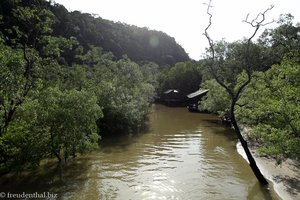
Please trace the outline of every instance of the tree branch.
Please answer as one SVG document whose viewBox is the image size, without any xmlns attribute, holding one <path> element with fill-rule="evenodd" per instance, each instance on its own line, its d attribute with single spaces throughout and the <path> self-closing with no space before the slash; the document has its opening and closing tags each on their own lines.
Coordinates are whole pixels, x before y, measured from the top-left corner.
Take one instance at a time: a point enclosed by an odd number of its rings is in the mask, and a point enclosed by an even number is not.
<svg viewBox="0 0 300 200">
<path fill-rule="evenodd" d="M 209 16 L 209 21 L 208 25 L 205 29 L 205 30 L 204 34 L 207 39 L 209 43 L 210 50 L 212 54 L 212 60 L 214 60 L 215 56 L 214 45 L 213 41 L 210 37 L 208 33 L 208 30 L 212 24 L 212 14 L 210 12 L 210 8 L 212 7 L 211 4 L 212 0 L 210 0 L 208 4 L 206 4 L 207 6 L 207 10 L 206 12 Z"/>
<path fill-rule="evenodd" d="M 239 88 L 235 96 L 236 100 L 238 100 L 240 95 L 240 94 L 244 89 L 251 81 L 251 77 L 250 64 L 249 60 L 250 48 L 252 41 L 252 40 L 255 36 L 260 28 L 261 27 L 269 24 L 274 22 L 274 20 L 270 21 L 272 22 L 262 23 L 264 22 L 266 18 L 265 17 L 266 13 L 272 9 L 273 9 L 274 6 L 272 4 L 271 6 L 264 11 L 265 12 L 260 12 L 253 20 L 249 21 L 248 20 L 249 14 L 247 14 L 246 19 L 242 21 L 244 22 L 251 25 L 251 26 L 255 28 L 255 29 L 252 35 L 248 38 L 247 42 L 246 55 L 245 64 L 245 68 L 247 75 L 247 79 Z M 259 22 L 258 19 L 261 15 L 262 18 Z"/>
<path fill-rule="evenodd" d="M 208 31 L 210 27 L 212 24 L 212 14 L 210 12 L 210 8 L 212 8 L 211 2 L 213 1 L 211 0 L 210 0 L 208 4 L 205 5 L 207 5 L 207 9 L 206 12 L 209 16 L 209 21 L 208 25 L 205 29 L 204 33 L 203 34 L 207 39 L 209 43 L 209 47 L 211 54 L 211 59 L 210 57 L 211 62 L 208 66 L 210 71 L 214 78 L 222 87 L 226 89 L 226 90 L 232 98 L 234 97 L 234 93 L 221 81 L 215 72 L 213 68 L 213 67 L 215 60 L 215 54 L 214 43 L 212 39 L 210 37 L 208 33 Z"/>
<path fill-rule="evenodd" d="M 270 10 L 274 7 L 272 6 L 262 13 L 258 14 L 256 18 L 250 22 L 248 21 L 249 13 L 247 16 L 245 22 L 249 24 L 253 27 L 255 27 L 255 31 L 247 41 L 245 65 L 247 75 L 247 79 L 245 81 L 238 89 L 236 93 L 226 85 L 224 80 L 223 82 L 219 79 L 217 73 L 219 72 L 212 69 L 215 64 L 215 51 L 214 47 L 213 40 L 209 37 L 208 30 L 212 24 L 212 14 L 210 13 L 211 3 L 212 0 L 210 0 L 207 9 L 207 13 L 209 16 L 209 23 L 205 30 L 204 34 L 206 37 L 209 43 L 211 54 L 211 63 L 209 63 L 209 67 L 213 76 L 220 85 L 225 88 L 227 92 L 231 97 L 231 103 L 229 112 L 231 123 L 238 137 L 247 156 L 250 166 L 257 178 L 262 184 L 267 185 L 268 183 L 260 171 L 249 149 L 246 141 L 243 137 L 240 130 L 235 117 L 234 109 L 242 91 L 251 81 L 251 75 L 249 57 L 250 51 L 251 41 L 254 37 L 261 26 L 264 26 L 263 22 L 265 21 L 265 13 Z M 259 22 L 258 18 L 262 15 L 262 19 Z"/>
</svg>

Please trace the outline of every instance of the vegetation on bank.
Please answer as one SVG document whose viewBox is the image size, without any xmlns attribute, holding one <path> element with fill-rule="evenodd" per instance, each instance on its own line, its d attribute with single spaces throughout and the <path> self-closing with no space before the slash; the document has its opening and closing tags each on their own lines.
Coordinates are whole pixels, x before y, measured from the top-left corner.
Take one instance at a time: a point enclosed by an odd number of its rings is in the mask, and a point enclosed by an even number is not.
<svg viewBox="0 0 300 200">
<path fill-rule="evenodd" d="M 248 134 L 249 139 L 258 143 L 259 150 L 262 154 L 272 156 L 280 163 L 287 158 L 300 159 L 299 155 L 300 151 L 300 94 L 299 96 L 300 82 L 299 76 L 300 68 L 300 56 L 299 52 L 300 48 L 300 24 L 294 25 L 292 21 L 293 17 L 290 15 L 281 15 L 278 28 L 265 30 L 256 43 L 252 44 L 250 51 L 251 56 L 250 63 L 252 80 L 248 86 L 244 90 L 241 97 L 237 103 L 235 110 L 238 122 L 253 128 Z M 223 80 L 232 90 L 236 90 L 235 86 L 239 86 L 246 79 L 246 73 L 238 67 L 243 65 L 242 61 L 244 50 L 238 48 L 243 46 L 243 41 L 228 44 L 222 41 L 217 44 L 217 49 L 221 49 L 217 54 L 218 58 L 222 60 L 223 64 L 227 67 L 221 71 Z M 224 116 L 230 108 L 230 102 L 229 97 L 225 89 L 218 84 L 213 78 L 202 83 L 201 87 L 211 89 L 206 98 L 200 104 L 200 109 L 207 110 Z M 231 78 L 238 77 L 235 79 Z"/>
<path fill-rule="evenodd" d="M 86 152 L 97 147 L 99 138 L 106 136 L 116 137 L 116 135 L 136 132 L 145 124 L 155 92 L 155 88 L 158 84 L 156 78 L 158 71 L 158 65 L 150 61 L 136 63 L 125 55 L 121 58 L 114 57 L 113 53 L 104 51 L 102 47 L 80 42 L 77 37 L 72 36 L 68 37 L 59 36 L 53 33 L 58 32 L 57 17 L 49 8 L 49 3 L 45 1 L 12 1 L 1 1 L 0 66 L 0 171 L 4 172 L 38 166 L 42 159 L 50 157 L 56 157 L 58 161 L 66 160 L 70 157 L 74 157 L 79 153 Z"/>
<path fill-rule="evenodd" d="M 273 156 L 279 162 L 287 158 L 300 159 L 299 154 L 300 156 L 300 64 L 295 62 L 292 60 L 283 60 L 281 64 L 275 65 L 265 72 L 255 72 L 255 77 L 250 87 L 246 89 L 243 97 L 240 102 L 241 106 L 237 110 L 241 122 L 254 128 L 249 133 L 249 137 L 256 142 L 259 143 L 259 149 L 260 153 Z"/>
</svg>

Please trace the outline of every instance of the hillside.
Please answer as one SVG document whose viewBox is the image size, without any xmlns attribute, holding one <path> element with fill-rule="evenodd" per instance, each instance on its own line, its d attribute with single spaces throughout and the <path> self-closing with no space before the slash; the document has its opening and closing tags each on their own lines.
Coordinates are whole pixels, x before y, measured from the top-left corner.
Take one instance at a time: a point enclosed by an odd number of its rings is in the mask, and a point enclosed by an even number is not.
<svg viewBox="0 0 300 200">
<path fill-rule="evenodd" d="M 190 58 L 182 47 L 176 43 L 175 39 L 162 32 L 139 27 L 118 22 L 118 23 L 97 17 L 90 14 L 84 13 L 77 11 L 70 12 L 63 6 L 52 1 L 38 0 L 19 1 L 13 0 L 3 0 L 0 4 L 0 13 L 3 17 L 1 25 L 0 25 L 6 38 L 15 38 L 15 35 L 6 30 L 8 27 L 19 26 L 18 21 L 13 18 L 13 11 L 17 6 L 33 8 L 39 7 L 51 11 L 55 18 L 55 22 L 52 26 L 53 30 L 52 36 L 61 36 L 65 38 L 75 37 L 85 52 L 89 46 L 94 46 L 103 48 L 104 51 L 111 52 L 118 58 L 121 58 L 125 54 L 134 61 L 151 61 L 161 65 L 173 65 L 178 62 L 190 60 Z M 70 51 L 68 56 L 64 56 L 69 64 L 75 60 Z"/>
</svg>

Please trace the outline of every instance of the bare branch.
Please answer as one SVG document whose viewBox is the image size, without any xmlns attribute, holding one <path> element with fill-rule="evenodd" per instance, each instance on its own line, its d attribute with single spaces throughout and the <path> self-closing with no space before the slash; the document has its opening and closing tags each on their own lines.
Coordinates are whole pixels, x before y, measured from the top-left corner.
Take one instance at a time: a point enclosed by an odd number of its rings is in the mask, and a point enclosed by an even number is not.
<svg viewBox="0 0 300 200">
<path fill-rule="evenodd" d="M 208 33 L 208 30 L 212 24 L 212 14 L 210 13 L 210 9 L 212 6 L 211 4 L 212 0 L 210 0 L 208 4 L 205 3 L 206 6 L 207 4 L 207 10 L 206 12 L 209 16 L 209 22 L 206 28 L 205 29 L 204 34 L 207 39 L 209 43 L 209 47 L 211 51 L 212 55 L 212 60 L 214 60 L 214 59 L 215 55 L 214 57 L 215 52 L 214 51 L 214 46 L 213 48 L 214 44 L 213 41 L 210 37 Z"/>
<path fill-rule="evenodd" d="M 256 28 L 254 32 L 250 38 L 248 39 L 252 40 L 252 39 L 256 34 L 258 30 L 261 26 L 265 26 L 274 22 L 276 20 L 273 20 L 269 22 L 263 23 L 266 19 L 265 16 L 268 11 L 272 10 L 274 6 L 272 5 L 263 12 L 258 13 L 256 17 L 256 18 L 252 19 L 254 20 L 249 21 L 249 18 L 248 20 L 250 14 L 248 13 L 245 20 L 242 21 L 244 22 L 251 25 L 252 27 Z M 261 20 L 258 19 L 261 17 Z"/>
<path fill-rule="evenodd" d="M 207 11 L 206 11 L 209 16 L 209 22 L 203 34 L 207 39 L 209 44 L 209 48 L 211 52 L 211 58 L 210 58 L 212 62 L 208 66 L 210 71 L 214 78 L 217 82 L 219 84 L 224 88 L 225 88 L 228 93 L 232 98 L 234 97 L 234 93 L 226 86 L 224 82 L 222 82 L 214 71 L 213 66 L 215 62 L 215 54 L 214 43 L 212 39 L 210 37 L 208 33 L 208 31 L 210 27 L 212 24 L 212 14 L 210 12 L 210 8 L 214 7 L 211 4 L 212 0 L 210 0 L 208 4 L 204 4 L 207 5 Z"/>
<path fill-rule="evenodd" d="M 263 22 L 265 21 L 265 13 L 270 10 L 274 7 L 272 6 L 262 13 L 258 14 L 254 20 L 248 22 L 249 13 L 247 16 L 245 22 L 249 24 L 256 29 L 247 41 L 246 56 L 245 63 L 247 78 L 243 84 L 239 86 L 237 91 L 227 86 L 225 82 L 221 80 L 218 76 L 218 71 L 214 71 L 213 67 L 216 65 L 215 56 L 215 51 L 213 41 L 208 34 L 208 30 L 212 24 L 212 14 L 210 13 L 211 3 L 212 0 L 210 0 L 207 6 L 207 13 L 209 17 L 209 21 L 208 25 L 205 30 L 204 34 L 207 39 L 208 40 L 211 52 L 211 56 L 209 66 L 211 73 L 215 79 L 222 87 L 226 89 L 227 93 L 231 96 L 231 104 L 230 108 L 229 115 L 231 122 L 240 141 L 243 147 L 249 161 L 251 167 L 254 173 L 258 179 L 262 184 L 267 185 L 268 183 L 259 169 L 256 164 L 255 160 L 252 155 L 248 147 L 247 143 L 244 139 L 242 135 L 239 127 L 236 120 L 235 116 L 234 109 L 242 91 L 251 81 L 250 60 L 250 55 L 249 57 L 251 41 L 261 26 L 264 26 Z M 263 18 L 259 21 L 260 16 Z"/>
<path fill-rule="evenodd" d="M 240 86 L 235 94 L 233 90 L 232 90 L 218 77 L 217 72 L 214 71 L 213 66 L 214 64 L 215 66 L 215 51 L 214 42 L 210 36 L 209 35 L 208 31 L 212 24 L 212 15 L 210 11 L 213 6 L 211 5 L 212 1 L 213 0 L 209 0 L 208 4 L 204 4 L 208 6 L 206 12 L 209 17 L 209 21 L 207 26 L 203 34 L 207 39 L 209 44 L 209 48 L 211 53 L 211 55 L 210 59 L 212 63 L 208 65 L 211 72 L 211 73 L 215 79 L 221 86 L 225 88 L 234 101 L 237 101 L 240 95 L 240 94 L 249 83 L 250 83 L 251 79 L 251 74 L 250 67 L 249 56 L 246 56 L 245 65 L 245 69 L 247 74 L 247 78 L 245 82 Z M 260 28 L 261 27 L 274 22 L 274 20 L 270 22 L 264 23 L 266 19 L 265 16 L 267 12 L 271 10 L 274 6 L 272 4 L 271 6 L 264 11 L 265 12 L 260 12 L 253 20 L 249 20 L 249 14 L 247 14 L 246 19 L 242 21 L 250 25 L 255 28 L 254 32 L 252 34 L 248 39 L 247 42 L 246 55 L 249 55 L 250 51 L 250 47 L 252 40 L 255 36 Z"/>
<path fill-rule="evenodd" d="M 239 88 L 235 97 L 237 101 L 240 95 L 240 94 L 246 86 L 250 83 L 251 79 L 250 65 L 249 56 L 248 56 L 250 53 L 250 48 L 251 42 L 254 37 L 257 33 L 260 28 L 261 27 L 274 22 L 274 20 L 270 22 L 264 23 L 266 19 L 265 16 L 268 11 L 272 10 L 274 6 L 272 4 L 271 6 L 264 11 L 265 12 L 260 12 L 253 20 L 249 21 L 248 20 L 249 14 L 247 14 L 246 19 L 242 22 L 244 22 L 251 25 L 251 26 L 255 28 L 255 29 L 252 35 L 248 38 L 247 43 L 246 53 L 245 68 L 247 75 L 247 79 Z M 261 15 L 262 19 L 259 21 L 258 19 Z"/>
</svg>

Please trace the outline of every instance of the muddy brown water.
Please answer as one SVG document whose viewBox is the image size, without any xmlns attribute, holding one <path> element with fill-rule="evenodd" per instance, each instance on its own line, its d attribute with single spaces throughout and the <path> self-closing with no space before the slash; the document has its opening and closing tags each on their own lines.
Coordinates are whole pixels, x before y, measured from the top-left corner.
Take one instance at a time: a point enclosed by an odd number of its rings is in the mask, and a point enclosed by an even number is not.
<svg viewBox="0 0 300 200">
<path fill-rule="evenodd" d="M 34 172 L 18 175 L 5 175 L 0 182 L 0 191 L 6 194 L 21 193 L 56 194 L 61 199 L 78 199 L 82 200 L 105 199 L 137 200 L 146 199 L 178 199 L 186 200 L 190 199 L 237 200 L 248 200 L 279 199 L 271 187 L 269 191 L 261 187 L 252 172 L 247 162 L 237 153 L 236 146 L 237 140 L 232 131 L 218 123 L 218 119 L 215 115 L 188 112 L 186 108 L 171 108 L 156 104 L 150 117 L 149 130 L 145 133 L 134 136 L 126 136 L 116 139 L 110 139 L 103 142 L 100 149 L 89 154 L 77 158 L 62 166 L 52 162 L 43 163 L 41 167 Z"/>
</svg>

